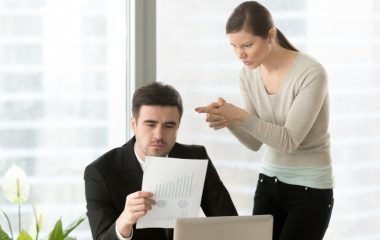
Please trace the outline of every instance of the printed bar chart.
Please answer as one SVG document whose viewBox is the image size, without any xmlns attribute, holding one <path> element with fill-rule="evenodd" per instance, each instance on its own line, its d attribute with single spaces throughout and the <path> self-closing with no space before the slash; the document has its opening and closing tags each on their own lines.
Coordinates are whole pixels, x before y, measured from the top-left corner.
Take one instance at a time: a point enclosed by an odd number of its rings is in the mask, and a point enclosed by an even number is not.
<svg viewBox="0 0 380 240">
<path fill-rule="evenodd" d="M 174 198 L 185 199 L 190 197 L 191 193 L 191 189 L 194 176 L 194 175 L 193 171 L 191 174 L 187 174 L 181 177 L 180 177 L 173 181 L 169 181 L 165 183 L 161 183 L 156 185 L 154 193 L 155 193 L 155 197 L 158 199 L 163 199 Z"/>
</svg>

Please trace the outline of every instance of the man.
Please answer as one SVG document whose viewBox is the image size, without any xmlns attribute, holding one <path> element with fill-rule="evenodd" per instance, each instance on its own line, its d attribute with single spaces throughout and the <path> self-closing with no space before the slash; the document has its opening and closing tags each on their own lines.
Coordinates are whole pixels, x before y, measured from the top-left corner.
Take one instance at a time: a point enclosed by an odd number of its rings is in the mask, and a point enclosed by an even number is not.
<svg viewBox="0 0 380 240">
<path fill-rule="evenodd" d="M 153 193 L 141 191 L 145 156 L 153 156 L 189 159 L 203 159 L 208 162 L 201 202 L 201 206 L 206 216 L 227 216 L 238 215 L 230 196 L 220 179 L 203 146 L 176 144 L 176 138 L 183 110 L 181 97 L 173 87 L 159 83 L 153 83 L 138 89 L 133 96 L 131 126 L 135 136 L 121 147 L 113 149 L 103 155 L 87 167 L 84 175 L 87 206 L 87 214 L 94 239 L 99 240 L 129 239 L 138 240 L 172 240 L 174 230 L 158 228 L 136 229 L 135 225 L 139 218 L 143 216 L 151 209 L 154 202 Z"/>
</svg>

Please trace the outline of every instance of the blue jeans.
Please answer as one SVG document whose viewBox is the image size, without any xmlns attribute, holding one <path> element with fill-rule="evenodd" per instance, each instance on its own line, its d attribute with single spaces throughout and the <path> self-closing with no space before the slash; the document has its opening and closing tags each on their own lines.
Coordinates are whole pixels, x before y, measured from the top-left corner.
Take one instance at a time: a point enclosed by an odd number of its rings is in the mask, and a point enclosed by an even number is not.
<svg viewBox="0 0 380 240">
<path fill-rule="evenodd" d="M 287 184 L 280 181 L 275 177 L 269 177 L 263 174 L 259 174 L 257 188 L 255 193 L 253 215 L 271 214 L 274 218 L 273 235 L 273 240 L 321 240 L 326 232 L 330 219 L 334 202 L 333 193 L 333 189 L 317 189 L 303 186 Z"/>
</svg>

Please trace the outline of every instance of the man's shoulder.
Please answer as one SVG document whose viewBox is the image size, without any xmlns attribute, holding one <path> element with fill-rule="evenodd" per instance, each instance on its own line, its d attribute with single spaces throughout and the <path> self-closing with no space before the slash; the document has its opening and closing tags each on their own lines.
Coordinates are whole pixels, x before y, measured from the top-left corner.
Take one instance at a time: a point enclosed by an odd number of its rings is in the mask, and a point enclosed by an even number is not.
<svg viewBox="0 0 380 240">
<path fill-rule="evenodd" d="M 174 156 L 173 157 L 187 158 L 202 159 L 207 159 L 209 158 L 205 147 L 201 145 L 191 144 L 186 144 L 176 143 L 173 148 L 171 152 Z"/>
<path fill-rule="evenodd" d="M 204 151 L 206 150 L 204 146 L 200 145 L 192 144 L 185 144 L 179 143 L 177 142 L 174 147 L 175 148 L 181 149 L 184 150 L 191 150 L 200 151 Z"/>
<path fill-rule="evenodd" d="M 88 165 L 87 168 L 96 167 L 94 168 L 102 169 L 110 167 L 114 165 L 117 165 L 123 157 L 124 156 L 129 153 L 128 143 L 125 144 L 119 147 L 114 148 L 106 152 L 100 156 L 95 160 Z"/>
</svg>

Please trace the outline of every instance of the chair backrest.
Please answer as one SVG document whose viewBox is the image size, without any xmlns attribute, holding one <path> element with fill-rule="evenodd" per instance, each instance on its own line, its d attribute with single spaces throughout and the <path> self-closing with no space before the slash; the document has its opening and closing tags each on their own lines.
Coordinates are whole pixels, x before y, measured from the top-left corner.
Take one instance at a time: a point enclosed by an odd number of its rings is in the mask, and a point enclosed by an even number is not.
<svg viewBox="0 0 380 240">
<path fill-rule="evenodd" d="M 189 218 L 177 218 L 174 230 L 174 240 L 231 240 L 235 239 L 244 240 L 272 240 L 273 223 L 273 219 L 272 215 L 256 215 L 252 216 L 239 216 L 217 217 Z"/>
</svg>

